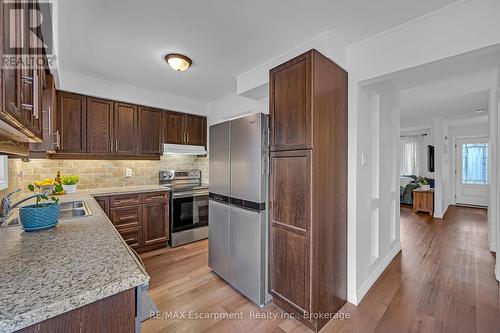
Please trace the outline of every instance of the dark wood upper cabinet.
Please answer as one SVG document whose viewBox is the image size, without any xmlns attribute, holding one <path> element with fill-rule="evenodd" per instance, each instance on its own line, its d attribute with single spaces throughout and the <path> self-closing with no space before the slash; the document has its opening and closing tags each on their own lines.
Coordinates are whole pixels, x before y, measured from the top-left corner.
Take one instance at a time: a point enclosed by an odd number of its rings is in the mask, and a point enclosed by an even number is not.
<svg viewBox="0 0 500 333">
<path fill-rule="evenodd" d="M 164 123 L 163 132 L 164 142 L 174 144 L 184 144 L 185 139 L 184 120 L 184 114 L 180 113 L 167 111 L 168 112 L 164 112 Z"/>
<path fill-rule="evenodd" d="M 89 97 L 87 97 L 86 104 L 87 105 L 86 112 L 86 142 L 87 152 L 91 154 L 108 154 L 114 151 L 113 132 L 113 101 Z"/>
<path fill-rule="evenodd" d="M 0 71 L 0 118 L 19 131 L 34 141 L 41 142 L 43 138 L 41 104 L 41 75 L 43 68 L 22 62 L 20 62 L 14 67 L 2 68 Z M 35 15 L 30 15 L 30 9 L 34 8 L 38 6 L 36 1 L 17 2 L 22 9 L 13 13 L 8 13 L 4 12 L 4 5 L 0 10 L 0 16 L 2 19 L 0 25 L 0 45 L 2 45 L 0 55 L 3 55 L 3 45 L 13 38 L 20 47 L 17 55 L 28 55 L 34 59 L 42 54 L 35 53 L 30 47 L 30 38 L 23 37 L 23 31 L 30 31 L 30 27 L 39 25 L 36 21 L 40 18 Z"/>
<path fill-rule="evenodd" d="M 114 129 L 113 133 L 114 137 L 114 149 L 117 154 L 133 154 L 137 153 L 138 130 L 137 117 L 137 106 L 119 102 L 114 102 Z"/>
<path fill-rule="evenodd" d="M 306 53 L 286 63 L 271 70 L 270 75 L 270 111 L 271 151 L 302 149 L 308 149 L 312 148 L 311 93 L 311 53 Z"/>
<path fill-rule="evenodd" d="M 81 95 L 58 91 L 57 96 L 58 101 L 57 106 L 57 114 L 60 145 L 57 153 L 86 153 L 86 130 L 87 126 L 86 121 L 86 97 Z"/>
<path fill-rule="evenodd" d="M 162 202 L 156 203 L 143 204 L 143 224 L 142 228 L 143 232 L 143 240 L 145 246 L 161 243 L 165 243 L 168 239 L 168 202 Z"/>
<path fill-rule="evenodd" d="M 31 151 L 56 153 L 56 151 L 59 140 L 59 133 L 57 130 L 57 118 L 56 105 L 57 99 L 54 79 L 52 75 L 48 74 L 41 76 L 43 77 L 42 81 L 41 108 L 42 120 L 43 142 L 36 144 L 30 144 L 30 149 Z"/>
<path fill-rule="evenodd" d="M 163 150 L 163 143 L 206 145 L 206 117 L 162 110 L 153 108 L 65 92 L 57 91 L 57 125 L 55 131 L 55 142 L 59 143 L 55 153 L 48 155 L 52 158 L 62 158 L 99 159 L 104 158 L 115 159 L 123 157 L 141 159 L 158 159 Z"/>
<path fill-rule="evenodd" d="M 333 62 L 315 50 L 311 50 L 275 68 L 270 71 L 270 106 L 271 142 L 269 192 L 269 254 L 269 291 L 274 297 L 273 302 L 284 309 L 297 315 L 300 320 L 315 331 L 319 330 L 328 322 L 328 318 L 307 318 L 304 313 L 335 313 L 345 304 L 347 296 L 347 73 Z"/>
<path fill-rule="evenodd" d="M 139 106 L 138 110 L 139 122 L 139 153 L 147 155 L 157 155 L 161 154 L 162 132 L 161 133 L 162 125 L 162 111 L 157 109 Z"/>
<path fill-rule="evenodd" d="M 186 144 L 195 145 L 205 145 L 206 131 L 206 118 L 204 117 L 192 115 L 185 115 L 185 130 L 186 136 L 185 140 Z"/>
<path fill-rule="evenodd" d="M 164 115 L 164 122 L 163 137 L 165 143 L 178 144 L 201 145 L 206 145 L 206 117 L 205 117 L 168 111 Z"/>
</svg>

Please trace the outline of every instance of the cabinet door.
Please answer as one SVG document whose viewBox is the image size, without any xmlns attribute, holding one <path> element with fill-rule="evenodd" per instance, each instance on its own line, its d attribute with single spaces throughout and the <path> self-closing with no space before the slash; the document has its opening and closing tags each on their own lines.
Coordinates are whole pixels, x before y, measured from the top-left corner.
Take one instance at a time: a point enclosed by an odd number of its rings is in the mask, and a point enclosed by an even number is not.
<svg viewBox="0 0 500 333">
<path fill-rule="evenodd" d="M 109 197 L 95 197 L 96 202 L 97 202 L 102 209 L 109 218 Z"/>
<path fill-rule="evenodd" d="M 168 202 L 160 203 L 143 204 L 143 221 L 142 225 L 143 233 L 143 240 L 145 246 L 154 244 L 163 243 L 167 241 L 169 232 L 168 227 L 169 214 L 168 213 Z"/>
<path fill-rule="evenodd" d="M 309 236 L 311 213 L 311 154 L 309 150 L 277 152 L 271 154 L 270 165 L 270 190 L 269 197 L 270 207 L 269 211 L 270 229 L 270 293 L 300 311 L 309 311 L 308 307 L 310 296 L 309 283 L 310 279 L 309 270 Z"/>
<path fill-rule="evenodd" d="M 206 125 L 205 118 L 200 116 L 189 115 L 185 115 L 185 143 L 191 145 L 205 145 L 206 141 L 207 140 L 203 138 L 206 136 L 206 131 L 205 129 Z"/>
<path fill-rule="evenodd" d="M 41 97 L 39 102 L 41 105 L 42 123 L 43 139 L 43 143 L 30 144 L 30 151 L 38 151 L 55 153 L 57 145 L 58 139 L 56 116 L 56 93 L 53 76 L 49 74 L 43 75 L 44 81 L 42 78 Z"/>
<path fill-rule="evenodd" d="M 312 148 L 311 111 L 311 54 L 307 53 L 271 70 L 270 75 L 270 113 L 271 147 L 271 151 L 303 149 L 307 149 Z"/>
<path fill-rule="evenodd" d="M 185 139 L 184 120 L 184 115 L 180 113 L 173 112 L 164 112 L 164 123 L 163 132 L 164 142 L 174 144 L 183 144 Z"/>
<path fill-rule="evenodd" d="M 108 154 L 114 151 L 114 142 L 112 142 L 113 133 L 112 132 L 113 108 L 113 101 L 88 97 L 86 102 L 87 106 L 86 114 L 87 116 L 87 131 L 86 136 L 87 152 L 93 154 Z"/>
<path fill-rule="evenodd" d="M 209 267 L 223 279 L 229 282 L 229 235 L 230 207 L 229 205 L 210 200 L 209 207 L 209 219 L 210 223 L 209 232 Z"/>
<path fill-rule="evenodd" d="M 117 154 L 137 154 L 137 146 L 136 144 L 138 135 L 137 134 L 137 106 L 118 102 L 115 102 L 114 109 L 114 149 Z"/>
<path fill-rule="evenodd" d="M 161 153 L 161 143 L 162 115 L 162 111 L 160 110 L 144 107 L 139 107 L 139 129 L 140 133 L 139 144 L 139 153 L 146 155 L 153 155 Z"/>
<path fill-rule="evenodd" d="M 58 152 L 63 153 L 86 153 L 86 100 L 85 96 L 64 92 L 57 92 L 58 99 L 57 108 L 57 115 L 60 146 Z"/>
</svg>

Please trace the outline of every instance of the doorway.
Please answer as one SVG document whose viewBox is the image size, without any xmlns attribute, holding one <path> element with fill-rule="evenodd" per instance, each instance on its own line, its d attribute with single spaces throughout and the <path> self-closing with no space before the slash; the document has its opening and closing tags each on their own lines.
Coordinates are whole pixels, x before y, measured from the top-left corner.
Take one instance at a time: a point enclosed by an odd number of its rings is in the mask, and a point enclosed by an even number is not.
<svg viewBox="0 0 500 333">
<path fill-rule="evenodd" d="M 488 194 L 489 190 L 488 175 L 488 137 L 476 137 L 474 138 L 456 138 L 455 143 L 455 197 L 456 205 L 461 205 L 488 206 Z"/>
</svg>

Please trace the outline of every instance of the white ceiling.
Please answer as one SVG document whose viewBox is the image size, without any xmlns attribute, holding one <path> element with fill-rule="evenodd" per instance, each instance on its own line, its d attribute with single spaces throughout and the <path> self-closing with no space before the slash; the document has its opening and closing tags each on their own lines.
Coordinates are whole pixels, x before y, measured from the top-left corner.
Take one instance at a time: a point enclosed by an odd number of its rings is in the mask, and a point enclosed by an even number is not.
<svg viewBox="0 0 500 333">
<path fill-rule="evenodd" d="M 453 119 L 464 119 L 483 118 L 487 117 L 489 91 L 481 91 L 470 93 L 438 99 L 426 99 L 419 103 L 409 104 L 401 107 L 401 128 L 405 128 L 426 125 L 431 125 L 434 121 L 434 117 L 441 117 L 448 120 Z M 473 113 L 479 109 L 484 109 L 485 113 Z"/>
<path fill-rule="evenodd" d="M 168 93 L 201 101 L 210 101 L 235 92 L 234 77 L 264 62 L 329 29 L 345 40 L 347 44 L 356 42 L 449 4 L 456 0 L 308 0 L 258 0 L 248 1 L 226 0 L 194 1 L 151 0 L 147 1 L 129 0 L 59 0 L 59 70 L 79 73 L 101 79 Z M 162 56 L 171 52 L 184 53 L 193 59 L 193 68 L 182 73 L 173 72 L 162 60 Z"/>
</svg>

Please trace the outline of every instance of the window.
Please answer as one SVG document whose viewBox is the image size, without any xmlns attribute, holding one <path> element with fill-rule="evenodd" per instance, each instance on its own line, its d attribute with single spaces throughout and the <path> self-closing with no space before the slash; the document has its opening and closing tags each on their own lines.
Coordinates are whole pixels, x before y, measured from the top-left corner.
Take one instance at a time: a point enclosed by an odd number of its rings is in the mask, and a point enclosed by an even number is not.
<svg viewBox="0 0 500 333">
<path fill-rule="evenodd" d="M 417 135 L 403 136 L 402 135 L 400 143 L 401 154 L 400 169 L 400 175 L 413 175 L 420 176 L 424 170 L 424 166 L 423 159 L 424 161 L 423 137 L 422 133 Z"/>
<path fill-rule="evenodd" d="M 6 189 L 8 186 L 8 157 L 5 155 L 0 155 L 0 190 Z"/>
<path fill-rule="evenodd" d="M 471 185 L 488 185 L 488 143 L 474 143 L 472 144 L 462 144 L 462 184 Z"/>
</svg>

